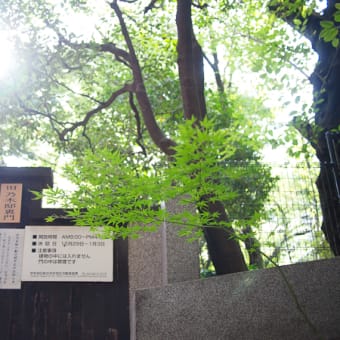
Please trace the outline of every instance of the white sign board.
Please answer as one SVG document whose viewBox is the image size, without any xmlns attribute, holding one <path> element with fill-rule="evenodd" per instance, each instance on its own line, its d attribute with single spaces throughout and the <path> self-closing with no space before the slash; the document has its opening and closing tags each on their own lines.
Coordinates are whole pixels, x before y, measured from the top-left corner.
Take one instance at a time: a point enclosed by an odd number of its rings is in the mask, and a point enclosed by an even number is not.
<svg viewBox="0 0 340 340">
<path fill-rule="evenodd" d="M 91 232 L 89 227 L 43 226 L 27 226 L 25 233 L 24 252 L 22 276 L 22 281 L 80 281 L 109 282 L 113 281 L 113 240 L 106 240 L 98 238 Z"/>
<path fill-rule="evenodd" d="M 23 253 L 24 233 L 25 233 L 24 229 L 0 229 L 0 289 L 21 289 L 21 281 L 22 259 Z"/>
</svg>

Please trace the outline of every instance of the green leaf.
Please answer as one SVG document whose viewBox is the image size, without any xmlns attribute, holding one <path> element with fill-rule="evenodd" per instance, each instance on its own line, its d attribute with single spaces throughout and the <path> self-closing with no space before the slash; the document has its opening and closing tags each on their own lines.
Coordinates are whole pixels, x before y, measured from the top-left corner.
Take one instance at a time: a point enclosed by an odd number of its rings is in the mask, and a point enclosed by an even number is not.
<svg viewBox="0 0 340 340">
<path fill-rule="evenodd" d="M 294 25 L 299 26 L 303 25 L 302 24 L 302 21 L 299 19 L 296 18 L 294 19 L 293 20 Z"/>
<path fill-rule="evenodd" d="M 321 38 L 326 42 L 330 42 L 337 37 L 338 33 L 338 29 L 336 27 L 332 27 L 332 28 L 323 29 L 320 34 L 320 38 Z"/>
<path fill-rule="evenodd" d="M 320 22 L 320 26 L 326 29 L 332 28 L 334 27 L 334 23 L 335 22 L 331 21 L 324 20 Z"/>
<path fill-rule="evenodd" d="M 337 22 L 340 22 L 340 11 L 336 11 L 338 12 L 335 12 L 334 16 L 334 20 Z"/>
<path fill-rule="evenodd" d="M 339 46 L 339 38 L 335 38 L 337 39 L 333 39 L 332 41 L 332 45 L 335 49 L 336 48 Z"/>
</svg>

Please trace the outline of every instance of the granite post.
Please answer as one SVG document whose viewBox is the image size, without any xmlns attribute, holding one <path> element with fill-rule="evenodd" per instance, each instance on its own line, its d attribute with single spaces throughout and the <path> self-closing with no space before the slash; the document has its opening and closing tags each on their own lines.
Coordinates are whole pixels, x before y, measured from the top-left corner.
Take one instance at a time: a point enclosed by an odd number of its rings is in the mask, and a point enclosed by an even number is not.
<svg viewBox="0 0 340 340">
<path fill-rule="evenodd" d="M 164 222 L 157 232 L 146 234 L 137 239 L 129 239 L 128 244 L 129 285 L 130 293 L 130 313 L 131 339 L 134 339 L 135 325 L 136 320 L 135 311 L 135 290 L 140 289 L 165 286 L 172 283 L 194 280 L 199 278 L 199 247 L 198 242 L 189 242 L 183 237 L 178 236 L 178 232 L 182 227 L 171 223 Z M 179 205 L 177 200 L 172 200 L 165 203 L 165 208 L 171 213 L 176 213 L 184 207 Z M 189 207 L 194 214 L 195 212 L 195 207 Z"/>
</svg>

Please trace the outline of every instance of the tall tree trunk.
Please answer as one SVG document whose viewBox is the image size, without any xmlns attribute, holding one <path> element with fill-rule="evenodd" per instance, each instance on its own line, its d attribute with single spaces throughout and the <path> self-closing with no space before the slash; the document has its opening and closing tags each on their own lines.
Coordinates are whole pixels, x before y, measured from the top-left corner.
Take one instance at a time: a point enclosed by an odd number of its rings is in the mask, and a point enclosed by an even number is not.
<svg viewBox="0 0 340 340">
<path fill-rule="evenodd" d="M 195 37 L 193 30 L 191 15 L 191 0 L 178 0 L 177 5 L 177 15 L 176 19 L 178 36 L 178 42 L 177 46 L 178 56 L 178 65 L 184 113 L 185 118 L 189 119 L 193 117 L 197 118 L 198 121 L 203 119 L 206 114 L 206 105 L 204 95 L 204 78 L 203 55 L 201 47 Z"/>
<path fill-rule="evenodd" d="M 318 190 L 323 217 L 322 228 L 324 235 L 330 246 L 334 255 L 340 255 L 340 175 L 340 169 L 339 165 L 340 155 L 340 136 L 336 134 L 331 134 L 326 132 L 322 132 L 319 137 L 319 141 L 317 145 L 317 154 L 320 161 L 320 172 L 316 182 Z"/>
<path fill-rule="evenodd" d="M 186 120 L 195 117 L 198 124 L 205 116 L 206 108 L 204 94 L 204 81 L 203 56 L 201 48 L 194 36 L 191 18 L 191 0 L 179 0 L 177 11 L 178 43 L 178 62 L 181 90 L 183 102 L 184 114 Z M 145 86 L 138 60 L 122 14 L 118 5 L 117 0 L 113 0 L 110 5 L 115 12 L 120 22 L 121 29 L 128 48 L 129 60 L 133 74 L 134 82 L 134 91 L 139 104 L 146 127 L 154 143 L 167 155 L 173 156 L 175 151 L 173 147 L 176 143 L 166 136 L 157 123 L 154 114 Z M 204 229 L 204 233 L 207 239 L 208 248 L 217 274 L 224 274 L 247 270 L 247 268 L 238 242 L 234 238 L 234 233 L 232 229 L 209 228 Z M 217 202 L 209 205 L 210 212 L 217 212 L 221 220 L 227 220 L 226 212 L 221 202 Z"/>
<path fill-rule="evenodd" d="M 340 57 L 339 50 L 333 47 L 330 42 L 325 42 L 319 38 L 319 33 L 321 29 L 320 22 L 314 20 L 312 25 L 318 29 L 310 37 L 313 49 L 318 53 L 319 58 L 313 73 L 310 78 L 313 86 L 315 118 L 315 122 L 319 128 L 314 130 L 316 134 L 313 141 L 317 156 L 320 162 L 320 173 L 316 182 L 319 193 L 320 202 L 323 215 L 322 229 L 328 242 L 332 250 L 335 255 L 340 255 L 340 199 L 337 187 L 340 176 L 339 167 L 340 154 L 339 139 L 328 132 L 330 130 L 338 127 L 340 123 Z M 328 2 L 328 8 L 324 12 L 325 14 L 321 20 L 331 20 L 335 9 L 334 5 L 336 1 Z"/>
<path fill-rule="evenodd" d="M 301 34 L 310 40 L 312 47 L 316 52 L 319 58 L 313 73 L 310 78 L 313 88 L 313 92 L 314 98 L 313 103 L 315 114 L 315 127 L 307 122 L 298 125 L 298 129 L 314 148 L 317 156 L 320 162 L 320 173 L 316 182 L 319 194 L 323 217 L 322 229 L 328 242 L 332 250 L 335 255 L 340 255 L 340 195 L 339 191 L 340 177 L 340 137 L 339 133 L 330 133 L 330 130 L 337 129 L 340 123 L 340 53 L 339 48 L 334 48 L 330 42 L 326 42 L 320 38 L 320 33 L 322 29 L 321 22 L 325 20 L 331 21 L 335 20 L 333 16 L 336 10 L 335 4 L 340 3 L 340 1 L 327 1 L 327 7 L 321 14 L 317 13 L 313 13 L 307 18 L 307 22 Z M 304 21 L 303 14 L 303 4 L 299 7 L 297 7 L 295 12 L 287 16 L 284 15 L 284 7 L 278 7 L 275 1 L 273 6 L 269 8 L 294 28 L 300 30 L 294 23 L 294 19 L 300 19 Z M 286 6 L 290 6 L 289 1 Z"/>
<path fill-rule="evenodd" d="M 204 95 L 204 79 L 203 56 L 202 49 L 194 35 L 191 17 L 191 0 L 177 0 L 177 15 L 176 19 L 178 36 L 178 43 L 177 47 L 178 55 L 178 65 L 184 113 L 185 118 L 189 118 L 195 117 L 198 124 L 206 115 L 206 105 Z M 219 228 L 205 227 L 204 234 L 207 242 L 208 250 L 217 274 L 223 274 L 248 270 L 238 242 L 234 238 L 235 234 L 232 228 L 223 229 Z M 227 221 L 227 216 L 222 202 L 216 202 L 214 203 L 208 203 L 208 209 L 210 213 L 218 213 L 218 221 Z"/>
</svg>

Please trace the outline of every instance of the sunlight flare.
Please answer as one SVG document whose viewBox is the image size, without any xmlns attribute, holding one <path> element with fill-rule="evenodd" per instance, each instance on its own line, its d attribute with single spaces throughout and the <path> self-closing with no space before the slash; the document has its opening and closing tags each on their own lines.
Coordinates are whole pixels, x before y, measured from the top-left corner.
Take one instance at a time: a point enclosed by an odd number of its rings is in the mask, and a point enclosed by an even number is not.
<svg viewBox="0 0 340 340">
<path fill-rule="evenodd" d="M 14 58 L 12 52 L 12 48 L 11 44 L 8 40 L 5 33 L 0 31 L 0 44 L 1 48 L 0 59 L 0 79 L 4 78 L 5 77 L 9 74 L 11 67 L 13 64 L 13 60 Z"/>
</svg>

